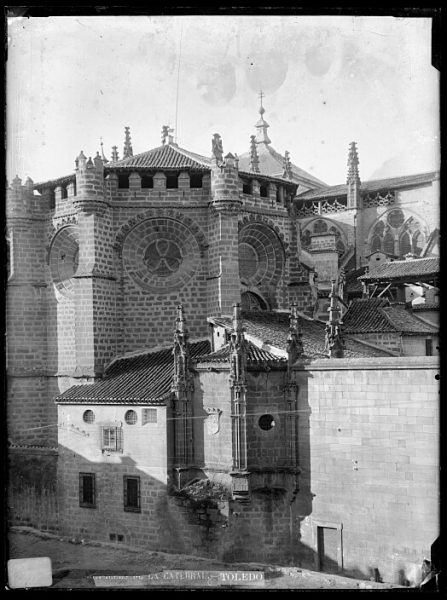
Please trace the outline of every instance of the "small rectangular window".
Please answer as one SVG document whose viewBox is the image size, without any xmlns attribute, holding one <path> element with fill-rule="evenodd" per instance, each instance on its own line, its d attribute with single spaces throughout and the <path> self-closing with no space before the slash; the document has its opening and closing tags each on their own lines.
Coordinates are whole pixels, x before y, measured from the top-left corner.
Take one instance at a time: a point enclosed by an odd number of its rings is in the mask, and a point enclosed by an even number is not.
<svg viewBox="0 0 447 600">
<path fill-rule="evenodd" d="M 148 423 L 157 423 L 157 409 L 155 408 L 146 408 L 142 410 L 142 424 L 144 425 Z"/>
<path fill-rule="evenodd" d="M 102 433 L 101 437 L 102 441 L 102 450 L 104 451 L 119 452 L 123 450 L 123 443 L 122 428 L 119 426 L 102 426 Z"/>
<path fill-rule="evenodd" d="M 243 182 L 243 194 L 251 194 L 251 184 L 248 182 Z"/>
<path fill-rule="evenodd" d="M 129 187 L 129 175 L 127 174 L 119 174 L 118 177 L 118 188 L 121 189 L 128 189 Z"/>
<path fill-rule="evenodd" d="M 166 177 L 166 188 L 169 189 L 174 189 L 178 188 L 178 175 L 176 174 L 167 174 Z"/>
<path fill-rule="evenodd" d="M 191 174 L 190 177 L 190 188 L 202 188 L 203 184 L 202 175 L 200 174 Z"/>
<path fill-rule="evenodd" d="M 433 354 L 433 345 L 432 340 L 431 338 L 427 338 L 425 341 L 426 351 L 426 356 L 432 356 Z"/>
<path fill-rule="evenodd" d="M 140 512 L 140 477 L 134 476 L 124 476 L 124 510 L 131 512 Z"/>
<path fill-rule="evenodd" d="M 79 503 L 81 507 L 94 508 L 96 507 L 96 489 L 95 474 L 91 473 L 79 473 Z"/>
</svg>

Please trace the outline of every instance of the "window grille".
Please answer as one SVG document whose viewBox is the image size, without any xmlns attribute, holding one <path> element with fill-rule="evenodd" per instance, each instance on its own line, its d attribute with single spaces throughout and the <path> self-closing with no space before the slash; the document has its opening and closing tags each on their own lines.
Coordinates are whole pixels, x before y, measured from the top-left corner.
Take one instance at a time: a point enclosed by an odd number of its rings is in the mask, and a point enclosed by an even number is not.
<svg viewBox="0 0 447 600">
<path fill-rule="evenodd" d="M 118 452 L 122 452 L 123 448 L 123 439 L 122 430 L 121 426 L 102 426 L 102 450 L 105 451 Z"/>
<path fill-rule="evenodd" d="M 144 425 L 148 423 L 157 423 L 157 409 L 155 408 L 144 408 L 142 412 L 142 424 Z"/>
</svg>

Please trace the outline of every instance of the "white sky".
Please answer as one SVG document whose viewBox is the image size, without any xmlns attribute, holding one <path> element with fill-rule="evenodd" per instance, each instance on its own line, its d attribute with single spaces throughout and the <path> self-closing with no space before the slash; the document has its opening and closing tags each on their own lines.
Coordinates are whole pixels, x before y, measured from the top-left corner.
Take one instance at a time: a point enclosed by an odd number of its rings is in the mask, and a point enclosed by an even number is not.
<svg viewBox="0 0 447 600">
<path fill-rule="evenodd" d="M 188 17 L 105 16 L 91 17 L 9 18 L 7 78 L 7 178 L 30 176 L 35 182 L 70 174 L 81 148 L 87 156 L 96 154 L 102 136 L 107 157 L 115 143 L 122 157 L 125 126 L 130 126 L 134 155 L 160 145 L 162 124 L 175 125 L 177 76 L 180 39 L 182 34 L 177 125 L 178 145 L 209 156 L 213 132 L 222 135 L 224 151 L 240 154 L 249 151 L 249 141 L 258 117 L 260 87 L 265 93 L 264 104 L 272 146 L 282 154 L 289 149 L 292 162 L 331 185 L 345 182 L 348 145 L 352 140 L 358 142 L 361 179 L 425 172 L 439 167 L 439 80 L 437 71 L 430 66 L 431 20 L 387 17 L 308 17 L 298 16 Z"/>
</svg>

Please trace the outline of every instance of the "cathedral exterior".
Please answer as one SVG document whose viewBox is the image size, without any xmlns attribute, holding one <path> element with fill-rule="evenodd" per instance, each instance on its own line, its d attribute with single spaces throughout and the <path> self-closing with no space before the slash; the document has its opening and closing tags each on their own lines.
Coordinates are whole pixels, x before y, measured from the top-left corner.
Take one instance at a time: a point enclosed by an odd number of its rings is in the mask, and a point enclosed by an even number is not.
<svg viewBox="0 0 447 600">
<path fill-rule="evenodd" d="M 416 563 L 437 536 L 436 360 L 437 327 L 407 306 L 406 287 L 421 289 L 419 305 L 438 284 L 437 245 L 439 174 L 431 173 L 361 183 L 356 145 L 349 146 L 347 184 L 328 187 L 272 148 L 262 105 L 248 154 L 225 153 L 220 135 L 213 134 L 209 158 L 178 147 L 169 128 L 163 126 L 161 146 L 134 156 L 128 127 L 121 160 L 115 147 L 110 161 L 99 151 L 93 159 L 79 152 L 73 174 L 37 184 L 15 178 L 7 192 L 7 234 L 9 258 L 7 310 L 8 430 L 10 445 L 12 522 L 31 523 L 78 537 L 130 543 L 168 551 L 207 554 L 230 560 L 283 560 L 341 572 L 380 570 L 390 582 L 399 570 Z M 382 282 L 383 299 L 370 303 L 371 332 L 360 329 L 347 282 L 352 272 L 366 302 Z M 408 263 L 421 266 L 414 278 L 374 279 L 377 252 L 400 271 Z M 203 506 L 194 505 L 184 490 L 207 481 L 214 491 Z M 398 521 L 392 537 L 387 530 L 403 510 L 426 526 L 408 538 L 408 523 Z M 425 403 L 424 421 L 414 421 L 421 401 Z M 34 493 L 34 509 L 19 499 Z M 404 335 L 422 343 L 395 343 Z M 391 566 L 382 555 L 398 557 Z M 344 313 L 350 326 L 343 331 Z M 383 322 L 371 314 L 379 310 Z"/>
</svg>

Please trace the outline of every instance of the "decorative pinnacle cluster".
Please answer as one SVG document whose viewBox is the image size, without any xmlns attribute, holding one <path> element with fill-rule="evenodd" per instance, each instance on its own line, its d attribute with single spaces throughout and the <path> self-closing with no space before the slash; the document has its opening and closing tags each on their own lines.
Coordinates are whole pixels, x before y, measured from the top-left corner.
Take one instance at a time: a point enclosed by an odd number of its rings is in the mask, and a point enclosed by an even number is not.
<svg viewBox="0 0 447 600">
<path fill-rule="evenodd" d="M 126 126 L 125 129 L 125 139 L 124 144 L 123 157 L 124 159 L 133 156 L 133 151 L 131 143 L 130 128 L 131 127 Z"/>
<path fill-rule="evenodd" d="M 348 165 L 347 182 L 348 184 L 354 181 L 360 182 L 359 171 L 358 167 L 359 163 L 359 160 L 357 151 L 356 142 L 351 142 L 349 148 L 348 160 L 347 165 Z"/>
<path fill-rule="evenodd" d="M 252 172 L 259 173 L 259 157 L 257 152 L 256 141 L 256 136 L 251 134 L 250 138 L 251 142 L 250 143 L 250 169 Z"/>
</svg>

